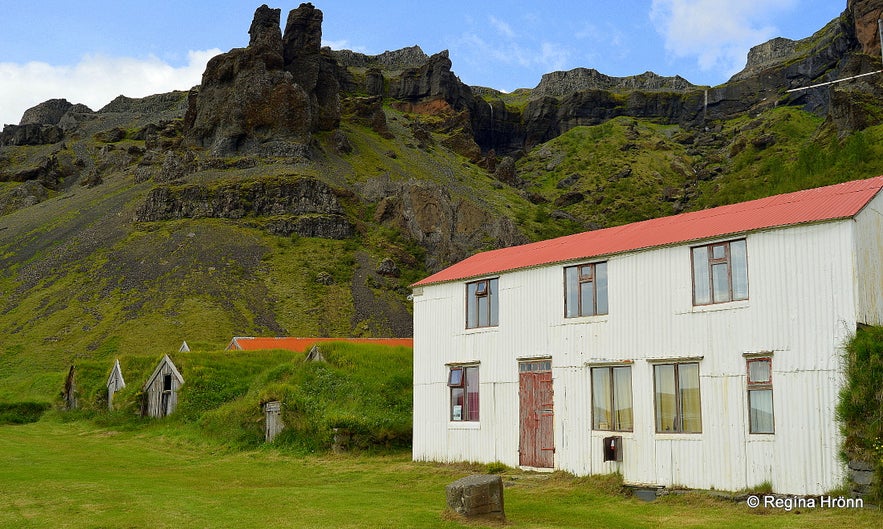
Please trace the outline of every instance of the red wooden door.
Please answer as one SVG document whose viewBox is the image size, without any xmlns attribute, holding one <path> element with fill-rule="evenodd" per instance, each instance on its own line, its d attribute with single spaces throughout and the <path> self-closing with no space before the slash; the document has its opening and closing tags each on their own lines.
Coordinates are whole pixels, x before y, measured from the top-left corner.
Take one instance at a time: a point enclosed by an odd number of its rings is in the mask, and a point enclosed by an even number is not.
<svg viewBox="0 0 883 529">
<path fill-rule="evenodd" d="M 520 367 L 519 393 L 520 397 L 520 465 L 539 468 L 552 468 L 554 464 L 553 403 L 552 374 L 548 368 L 550 361 L 522 363 Z"/>
</svg>

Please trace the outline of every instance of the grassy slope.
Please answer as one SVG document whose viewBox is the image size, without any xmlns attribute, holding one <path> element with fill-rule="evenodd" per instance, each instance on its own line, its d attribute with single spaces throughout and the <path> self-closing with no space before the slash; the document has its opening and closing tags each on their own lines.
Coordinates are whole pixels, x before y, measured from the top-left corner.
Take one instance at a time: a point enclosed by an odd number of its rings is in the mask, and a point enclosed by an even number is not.
<svg viewBox="0 0 883 529">
<path fill-rule="evenodd" d="M 52 417 L 31 425 L 0 427 L 0 452 L 5 456 L 0 471 L 3 500 L 0 504 L 0 526 L 28 529 L 52 528 L 147 527 L 261 528 L 304 527 L 432 528 L 473 527 L 445 514 L 444 486 L 448 483 L 484 468 L 470 465 L 441 465 L 411 462 L 408 454 L 377 456 L 355 455 L 297 457 L 271 448 L 233 453 L 210 444 L 198 444 L 158 421 L 149 429 L 134 432 L 92 427 L 80 422 L 62 423 Z M 512 528 L 670 527 L 737 528 L 815 527 L 846 528 L 880 527 L 880 512 L 868 510 L 802 509 L 796 510 L 749 509 L 747 505 L 695 494 L 666 497 L 649 504 L 617 494 L 616 482 L 604 477 L 578 479 L 561 473 L 539 475 L 509 470 L 504 475 L 506 512 Z"/>
<path fill-rule="evenodd" d="M 275 400 L 283 402 L 282 419 L 286 427 L 274 443 L 300 452 L 322 450 L 330 448 L 333 428 L 347 428 L 353 435 L 352 446 L 369 449 L 410 445 L 412 422 L 412 349 L 364 344 L 328 343 L 320 347 L 325 362 L 305 362 L 305 354 L 286 351 L 230 352 L 195 351 L 170 355 L 185 381 L 179 396 L 179 407 L 168 420 L 178 427 L 219 443 L 240 448 L 260 445 L 264 441 L 262 403 Z M 109 360 L 84 360 L 76 363 L 76 380 L 79 397 L 79 413 L 100 423 L 117 427 L 139 429 L 151 421 L 139 417 L 141 389 L 159 360 L 157 355 L 118 354 L 121 371 L 128 385 L 114 396 L 114 411 L 108 413 L 105 384 L 113 363 Z"/>
</svg>

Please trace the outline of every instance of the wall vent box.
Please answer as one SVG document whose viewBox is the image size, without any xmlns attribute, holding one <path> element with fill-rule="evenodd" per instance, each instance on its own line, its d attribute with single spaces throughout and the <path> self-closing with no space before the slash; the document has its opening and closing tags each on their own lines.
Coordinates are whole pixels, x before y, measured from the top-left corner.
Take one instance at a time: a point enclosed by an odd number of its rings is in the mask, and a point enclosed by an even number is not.
<svg viewBox="0 0 883 529">
<path fill-rule="evenodd" d="M 603 452 L 604 456 L 603 461 L 611 461 L 622 462 L 622 436 L 610 436 L 603 438 Z"/>
</svg>

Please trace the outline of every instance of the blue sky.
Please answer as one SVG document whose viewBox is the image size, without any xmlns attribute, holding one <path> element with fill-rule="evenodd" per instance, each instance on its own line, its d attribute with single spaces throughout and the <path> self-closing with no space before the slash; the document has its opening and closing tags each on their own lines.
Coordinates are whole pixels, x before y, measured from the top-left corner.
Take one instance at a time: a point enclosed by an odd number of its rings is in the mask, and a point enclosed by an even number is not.
<svg viewBox="0 0 883 529">
<path fill-rule="evenodd" d="M 428 54 L 448 49 L 455 73 L 467 84 L 488 86 L 507 91 L 537 85 L 543 73 L 585 66 L 613 76 L 635 75 L 650 70 L 662 75 L 679 75 L 696 84 L 718 85 L 743 68 L 749 48 L 777 36 L 797 39 L 807 37 L 841 14 L 847 0 L 638 0 L 632 1 L 592 0 L 545 2 L 459 1 L 432 2 L 312 0 L 324 12 L 323 43 L 335 49 L 349 49 L 372 55 L 417 44 Z M 36 1 L 0 0 L 0 124 L 17 123 L 25 109 L 50 98 L 64 98 L 97 110 L 119 94 L 136 97 L 198 85 L 205 63 L 211 56 L 248 43 L 248 28 L 259 1 L 219 0 L 209 2 L 154 0 L 149 2 L 81 0 L 77 2 L 57 0 Z M 282 9 L 282 23 L 299 2 L 268 4 Z"/>
</svg>

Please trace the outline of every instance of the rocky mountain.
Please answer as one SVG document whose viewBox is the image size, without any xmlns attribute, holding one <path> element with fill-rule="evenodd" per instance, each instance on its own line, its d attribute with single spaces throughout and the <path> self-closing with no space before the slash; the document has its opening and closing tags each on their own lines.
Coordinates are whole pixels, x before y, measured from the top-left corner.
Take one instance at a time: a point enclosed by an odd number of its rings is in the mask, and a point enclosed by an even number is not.
<svg viewBox="0 0 883 529">
<path fill-rule="evenodd" d="M 0 377 L 28 351 L 58 369 L 70 355 L 104 356 L 120 348 L 173 347 L 182 340 L 218 346 L 234 335 L 409 335 L 409 283 L 477 251 L 883 172 L 878 137 L 883 135 L 880 76 L 794 92 L 788 90 L 881 69 L 876 22 L 883 0 L 850 0 L 841 16 L 799 42 L 777 37 L 750 50 L 745 69 L 720 86 L 706 87 L 648 72 L 618 79 L 587 68 L 546 74 L 535 88 L 509 94 L 460 82 L 446 51 L 428 55 L 417 46 L 373 56 L 321 47 L 322 11 L 307 3 L 289 12 L 282 30 L 281 9 L 259 6 L 249 28 L 249 46 L 214 56 L 194 89 L 136 99 L 121 96 L 97 111 L 58 98 L 35 106 L 0 134 L 0 333 L 12 339 L 0 348 Z"/>
</svg>

